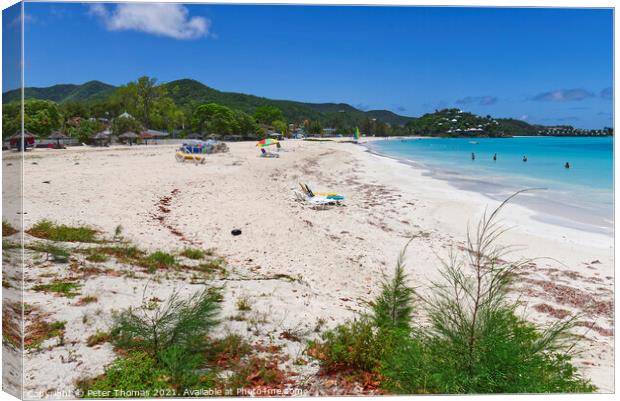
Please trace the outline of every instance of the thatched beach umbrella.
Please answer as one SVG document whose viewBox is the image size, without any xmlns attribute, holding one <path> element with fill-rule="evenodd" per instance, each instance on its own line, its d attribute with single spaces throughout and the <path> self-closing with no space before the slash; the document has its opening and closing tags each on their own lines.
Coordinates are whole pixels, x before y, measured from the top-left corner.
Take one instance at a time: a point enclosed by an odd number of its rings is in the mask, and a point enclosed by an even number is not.
<svg viewBox="0 0 620 401">
<path fill-rule="evenodd" d="M 19 132 L 9 137 L 9 142 L 11 146 L 16 146 L 19 151 L 21 149 L 22 141 L 22 134 L 23 133 Z M 34 145 L 35 139 L 36 139 L 35 135 L 27 131 L 23 132 L 24 143 L 24 147 L 27 147 L 29 145 Z"/>
<path fill-rule="evenodd" d="M 98 142 L 110 141 L 110 136 L 111 134 L 109 130 L 105 130 L 99 132 L 95 134 L 90 137 L 92 141 Z"/>
<path fill-rule="evenodd" d="M 129 131 L 124 133 L 119 136 L 120 138 L 127 139 L 130 145 L 132 144 L 132 140 L 134 141 L 140 136 L 134 132 Z"/>
<path fill-rule="evenodd" d="M 47 139 L 55 139 L 57 142 L 57 146 L 60 147 L 60 140 L 63 139 L 68 139 L 69 137 L 61 132 L 60 131 L 56 131 L 49 135 Z"/>
</svg>

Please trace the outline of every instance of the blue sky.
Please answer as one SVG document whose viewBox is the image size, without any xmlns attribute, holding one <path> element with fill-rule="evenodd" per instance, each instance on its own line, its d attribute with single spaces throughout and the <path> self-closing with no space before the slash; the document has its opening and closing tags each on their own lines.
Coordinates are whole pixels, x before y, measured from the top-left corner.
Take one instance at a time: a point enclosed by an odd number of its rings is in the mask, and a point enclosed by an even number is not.
<svg viewBox="0 0 620 401">
<path fill-rule="evenodd" d="M 457 107 L 483 115 L 520 118 L 532 123 L 555 124 L 564 123 L 589 129 L 612 125 L 613 45 L 613 14 L 611 10 L 383 7 L 242 6 L 220 5 L 103 5 L 26 3 L 25 60 L 26 86 L 47 86 L 59 83 L 80 83 L 95 79 L 118 85 L 147 74 L 165 82 L 181 78 L 193 78 L 219 90 L 242 92 L 273 98 L 318 102 L 345 102 L 363 109 L 388 109 L 401 114 L 415 116 L 444 107 Z"/>
</svg>

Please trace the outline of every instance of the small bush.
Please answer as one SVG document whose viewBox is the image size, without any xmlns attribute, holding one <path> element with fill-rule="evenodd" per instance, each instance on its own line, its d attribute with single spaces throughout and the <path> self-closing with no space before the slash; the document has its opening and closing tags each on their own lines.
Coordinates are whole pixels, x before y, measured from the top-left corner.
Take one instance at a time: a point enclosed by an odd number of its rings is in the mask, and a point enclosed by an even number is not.
<svg viewBox="0 0 620 401">
<path fill-rule="evenodd" d="M 341 370 L 366 371 L 371 372 L 375 370 L 379 367 L 381 350 L 377 348 L 378 345 L 375 336 L 375 327 L 372 321 L 365 317 L 350 321 L 322 334 L 321 341 L 310 341 L 307 354 L 319 360 L 321 366 L 325 371 L 330 372 Z"/>
<path fill-rule="evenodd" d="M 51 292 L 60 294 L 68 298 L 72 298 L 81 294 L 77 291 L 82 287 L 79 283 L 59 281 L 58 280 L 51 283 L 35 285 L 33 288 L 34 291 L 43 292 Z"/>
<path fill-rule="evenodd" d="M 516 271 L 528 261 L 507 262 L 508 249 L 496 243 L 504 231 L 495 221 L 499 212 L 512 196 L 489 215 L 484 215 L 475 232 L 468 232 L 467 246 L 461 257 L 454 255 L 444 263 L 441 272 L 443 280 L 432 284 L 430 295 L 423 295 L 406 287 L 402 264 L 403 253 L 399 259 L 393 279 L 384 281 L 381 292 L 374 304 L 370 315 L 363 315 L 323 334 L 321 341 L 309 344 L 308 354 L 318 360 L 326 371 L 355 370 L 378 375 L 381 379 L 381 386 L 391 392 L 405 394 L 430 393 L 452 394 L 475 393 L 549 393 L 592 392 L 596 388 L 588 381 L 583 379 L 571 362 L 570 348 L 567 344 L 568 330 L 572 324 L 571 320 L 564 320 L 544 330 L 516 316 L 517 303 L 508 297 Z M 412 327 L 411 312 L 414 294 L 425 307 L 430 320 L 429 327 Z"/>
<path fill-rule="evenodd" d="M 115 392 L 115 390 L 130 391 L 138 393 L 142 391 L 149 392 L 155 389 L 166 390 L 173 388 L 167 381 L 168 372 L 157 365 L 155 358 L 148 354 L 140 352 L 134 352 L 123 358 L 118 359 L 105 369 L 105 373 L 101 376 L 93 380 L 80 383 L 79 386 L 84 393 L 85 398 L 96 398 L 96 394 L 109 394 L 101 396 L 104 398 L 128 398 L 120 393 Z M 131 398 L 138 396 L 132 395 Z"/>
<path fill-rule="evenodd" d="M 203 259 L 206 255 L 205 251 L 199 249 L 193 248 L 184 248 L 180 254 L 180 255 L 187 258 L 195 260 Z"/>
<path fill-rule="evenodd" d="M 75 227 L 64 225 L 58 225 L 48 220 L 41 220 L 26 232 L 33 236 L 54 241 L 65 242 L 96 242 L 96 237 L 97 231 L 92 228 L 84 226 L 80 227 Z"/>
<path fill-rule="evenodd" d="M 167 303 L 156 307 L 154 311 L 147 307 L 131 308 L 115 316 L 112 333 L 115 345 L 121 348 L 129 350 L 138 350 L 149 354 L 157 358 L 160 352 L 173 346 L 179 346 L 194 353 L 202 352 L 207 348 L 206 337 L 209 333 L 218 323 L 217 316 L 220 310 L 221 294 L 218 289 L 207 289 L 194 295 L 186 300 L 180 300 L 177 292 L 173 293 Z"/>
<path fill-rule="evenodd" d="M 252 310 L 250 301 L 245 297 L 241 298 L 239 298 L 236 303 L 236 306 L 239 311 L 248 311 Z"/>
</svg>

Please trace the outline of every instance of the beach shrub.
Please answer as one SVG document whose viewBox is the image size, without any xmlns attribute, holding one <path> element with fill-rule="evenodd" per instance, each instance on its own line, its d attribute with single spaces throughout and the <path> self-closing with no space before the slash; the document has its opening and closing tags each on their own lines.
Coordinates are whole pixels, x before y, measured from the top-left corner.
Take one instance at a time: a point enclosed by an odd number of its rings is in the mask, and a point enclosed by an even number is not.
<svg viewBox="0 0 620 401">
<path fill-rule="evenodd" d="M 374 322 L 366 316 L 349 321 L 323 333 L 320 341 L 310 341 L 307 354 L 319 360 L 320 364 L 324 371 L 331 372 L 342 370 L 362 371 L 373 372 L 379 367 L 381 349 L 377 347 Z"/>
<path fill-rule="evenodd" d="M 31 229 L 27 230 L 27 233 L 35 237 L 62 242 L 96 242 L 96 237 L 97 231 L 94 229 L 86 226 L 74 227 L 61 224 L 59 225 L 44 219 L 35 224 Z"/>
<path fill-rule="evenodd" d="M 381 378 L 381 386 L 390 392 L 406 394 L 429 393 L 535 393 L 593 392 L 596 388 L 582 377 L 571 363 L 570 350 L 573 344 L 569 331 L 574 319 L 562 320 L 546 328 L 540 328 L 516 315 L 518 303 L 507 297 L 517 271 L 530 260 L 507 262 L 510 249 L 498 244 L 498 240 L 505 231 L 497 221 L 499 213 L 515 194 L 488 215 L 484 215 L 474 232 L 468 232 L 466 246 L 461 255 L 452 255 L 443 265 L 441 272 L 443 281 L 433 283 L 427 296 L 406 286 L 401 253 L 392 279 L 383 281 L 381 293 L 374 302 L 371 312 L 323 334 L 322 341 L 310 344 L 309 354 L 319 360 L 325 370 L 353 369 L 375 374 Z M 430 321 L 428 326 L 413 327 L 411 320 L 412 304 L 415 297 L 424 307 Z"/>
<path fill-rule="evenodd" d="M 140 352 L 133 352 L 125 357 L 118 359 L 105 369 L 105 373 L 94 380 L 84 381 L 78 385 L 86 398 L 129 398 L 128 396 L 114 390 L 127 391 L 132 391 L 130 398 L 140 397 L 140 392 L 149 392 L 155 389 L 164 390 L 173 388 L 166 380 L 167 374 L 165 370 L 158 366 L 154 357 L 146 353 Z"/>
<path fill-rule="evenodd" d="M 203 259 L 206 255 L 205 251 L 195 248 L 184 248 L 180 254 L 180 255 L 187 258 L 196 260 Z"/>
<path fill-rule="evenodd" d="M 112 330 L 113 342 L 118 347 L 129 350 L 137 350 L 159 358 L 161 352 L 173 346 L 179 347 L 190 352 L 189 354 L 203 352 L 207 347 L 207 335 L 218 323 L 217 316 L 220 310 L 220 304 L 222 297 L 219 289 L 212 288 L 196 293 L 187 299 L 180 299 L 178 292 L 174 292 L 165 304 L 157 307 L 153 310 L 146 305 L 138 308 L 130 308 L 115 316 Z"/>
<path fill-rule="evenodd" d="M 406 330 L 410 328 L 411 315 L 413 308 L 413 299 L 414 293 L 413 289 L 407 286 L 407 276 L 404 271 L 404 260 L 408 243 L 403 249 L 399 255 L 394 273 L 391 279 L 384 277 L 381 287 L 381 291 L 372 308 L 372 317 L 376 326 L 383 329 Z"/>
</svg>

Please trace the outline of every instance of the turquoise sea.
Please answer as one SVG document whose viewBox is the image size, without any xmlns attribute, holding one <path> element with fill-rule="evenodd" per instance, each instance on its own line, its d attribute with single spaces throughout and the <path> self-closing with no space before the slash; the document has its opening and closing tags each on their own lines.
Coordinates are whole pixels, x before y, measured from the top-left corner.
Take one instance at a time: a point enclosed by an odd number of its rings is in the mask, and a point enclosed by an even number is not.
<svg viewBox="0 0 620 401">
<path fill-rule="evenodd" d="M 422 168 L 435 177 L 446 180 L 460 188 L 479 192 L 498 200 L 515 191 L 526 188 L 545 188 L 531 192 L 517 200 L 536 211 L 539 218 L 546 221 L 596 232 L 613 233 L 613 137 L 516 137 L 512 138 L 436 138 L 379 140 L 367 144 L 370 150 L 376 153 L 395 158 Z M 571 168 L 564 168 L 567 161 Z M 522 161 L 525 155 L 527 162 Z"/>
</svg>

